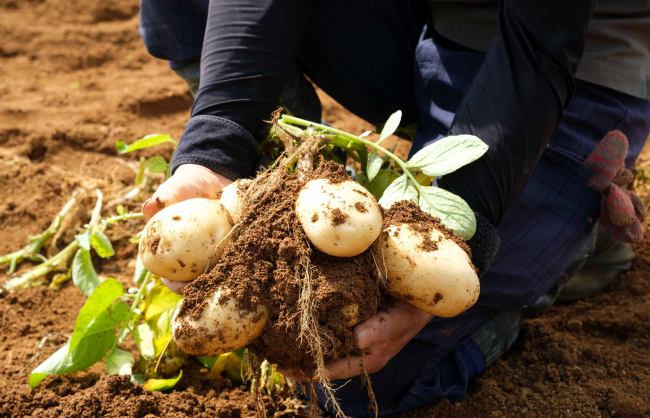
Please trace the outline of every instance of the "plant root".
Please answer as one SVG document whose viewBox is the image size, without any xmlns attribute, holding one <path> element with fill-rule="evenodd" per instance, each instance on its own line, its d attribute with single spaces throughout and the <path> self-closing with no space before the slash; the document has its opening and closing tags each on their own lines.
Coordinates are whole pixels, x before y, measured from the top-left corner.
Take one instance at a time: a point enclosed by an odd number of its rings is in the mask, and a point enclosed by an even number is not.
<svg viewBox="0 0 650 418">
<path fill-rule="evenodd" d="M 362 352 L 361 356 L 360 365 L 363 371 L 361 377 L 362 381 L 362 385 L 367 387 L 368 395 L 370 399 L 373 411 L 375 412 L 375 418 L 377 418 L 378 414 L 378 407 L 375 395 L 371 384 L 371 380 L 364 363 L 364 355 Z"/>
</svg>

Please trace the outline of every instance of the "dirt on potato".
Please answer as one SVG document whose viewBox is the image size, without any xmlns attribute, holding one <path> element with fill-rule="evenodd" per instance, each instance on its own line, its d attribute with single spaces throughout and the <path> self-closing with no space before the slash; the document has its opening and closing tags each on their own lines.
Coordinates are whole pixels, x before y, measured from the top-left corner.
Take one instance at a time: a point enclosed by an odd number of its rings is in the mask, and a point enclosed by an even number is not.
<svg viewBox="0 0 650 418">
<path fill-rule="evenodd" d="M 138 0 L 52 0 L 36 1 L 0 0 L 0 207 L 0 254 L 22 249 L 28 236 L 42 232 L 81 182 L 93 182 L 102 187 L 133 188 L 136 171 L 127 162 L 162 153 L 157 149 L 119 157 L 115 154 L 115 140 L 130 141 L 151 133 L 168 133 L 178 140 L 190 115 L 192 98 L 184 82 L 170 70 L 167 63 L 149 56 L 138 35 Z M 404 415 L 408 417 L 606 417 L 650 417 L 650 251 L 646 245 L 637 245 L 634 268 L 601 296 L 550 308 L 539 317 L 526 321 L 515 347 L 472 384 L 467 399 L 454 403 L 446 402 Z M 32 391 L 27 383 L 27 374 L 65 343 L 86 297 L 70 282 L 57 291 L 41 285 L 11 295 L 0 294 L 0 417 L 84 417 L 111 416 L 147 418 L 168 417 L 246 417 L 254 415 L 254 406 L 244 391 L 207 377 L 208 371 L 197 364 L 185 370 L 176 390 L 154 394 L 117 376 L 104 377 L 105 367 L 99 363 L 86 372 L 50 377 Z M 107 230 L 117 253 L 112 259 L 94 259 L 100 277 L 117 277 L 127 287 L 131 286 L 137 246 L 127 240 L 144 225 L 136 220 Z M 357 135 L 374 128 L 348 112 L 319 90 L 324 111 L 323 118 L 335 127 Z M 60 237 L 54 250 L 61 249 L 74 238 L 74 229 Z M 650 167 L 650 148 L 646 147 L 637 166 Z M 406 156 L 410 144 L 402 140 L 395 152 Z M 650 186 L 639 189 L 645 203 L 649 202 Z M 0 285 L 10 278 L 0 266 Z M 139 210 L 139 202 L 127 203 L 126 210 Z M 383 142 L 389 150 L 396 141 L 390 138 Z M 25 272 L 32 264 L 25 262 L 17 273 Z M 168 158 L 172 152 L 168 146 L 162 154 Z M 39 343 L 50 334 L 40 350 Z M 92 208 L 82 208 L 87 216 Z"/>
<path fill-rule="evenodd" d="M 259 303 L 267 307 L 271 315 L 262 335 L 247 347 L 261 359 L 267 359 L 285 369 L 301 371 L 311 378 L 316 366 L 313 350 L 305 333 L 300 293 L 308 292 L 310 311 L 318 325 L 325 362 L 361 353 L 352 342 L 352 328 L 345 325 L 348 321 L 341 309 L 352 304 L 358 304 L 359 322 L 373 316 L 380 303 L 380 282 L 369 251 L 350 258 L 333 257 L 319 251 L 309 242 L 295 212 L 295 202 L 302 186 L 311 179 L 327 179 L 335 183 L 349 179 L 342 166 L 331 161 L 322 165 L 303 180 L 299 179 L 297 174 L 289 174 L 280 182 L 264 189 L 260 196 L 245 211 L 220 261 L 209 274 L 203 275 L 186 287 L 178 315 L 193 318 L 202 315 L 204 306 L 218 288 L 229 288 L 237 301 L 240 309 L 255 312 Z M 333 223 L 344 215 L 333 213 Z M 193 330 L 180 327 L 179 335 Z"/>
</svg>

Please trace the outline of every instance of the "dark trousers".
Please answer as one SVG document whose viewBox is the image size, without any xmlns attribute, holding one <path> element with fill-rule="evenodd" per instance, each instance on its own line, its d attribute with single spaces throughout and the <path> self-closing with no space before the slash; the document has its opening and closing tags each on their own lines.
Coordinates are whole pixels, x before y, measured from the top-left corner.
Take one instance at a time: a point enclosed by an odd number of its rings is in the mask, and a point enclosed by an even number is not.
<svg viewBox="0 0 650 418">
<path fill-rule="evenodd" d="M 627 163 L 630 167 L 638 156 L 650 130 L 650 102 L 578 80 L 574 97 L 565 110 L 562 122 L 523 193 L 505 215 L 499 227 L 501 247 L 490 271 L 481 278 L 481 295 L 475 307 L 454 318 L 434 318 L 385 368 L 370 376 L 382 416 L 437 402 L 441 398 L 460 399 L 465 395 L 468 381 L 503 353 L 516 337 L 522 309 L 535 305 L 552 288 L 587 241 L 599 216 L 600 196 L 586 185 L 591 174 L 582 162 L 608 130 L 619 129 L 631 140 Z M 408 0 L 382 1 L 313 0 L 309 21 L 296 64 L 297 70 L 282 93 L 282 103 L 298 116 L 318 121 L 320 108 L 314 102 L 315 95 L 300 73 L 304 73 L 317 85 L 349 110 L 372 123 L 384 122 L 395 110 L 403 110 L 403 123 L 421 122 L 411 153 L 447 135 L 457 107 L 483 62 L 484 54 L 466 49 L 440 37 L 427 28 L 428 9 Z M 334 382 L 339 388 L 337 394 L 346 415 L 358 417 L 375 415 L 368 407 L 369 400 L 359 378 L 347 382 Z M 178 71 L 185 79 L 199 79 L 197 64 Z"/>
</svg>

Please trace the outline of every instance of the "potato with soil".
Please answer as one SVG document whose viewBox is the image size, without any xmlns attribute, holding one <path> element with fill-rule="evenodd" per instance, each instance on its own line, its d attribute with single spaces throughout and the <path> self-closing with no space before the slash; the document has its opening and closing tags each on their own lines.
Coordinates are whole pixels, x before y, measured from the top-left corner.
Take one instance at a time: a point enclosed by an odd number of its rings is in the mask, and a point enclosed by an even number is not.
<svg viewBox="0 0 650 418">
<path fill-rule="evenodd" d="M 434 218 L 423 212 L 414 202 L 403 201 L 395 204 L 386 212 L 385 227 L 379 244 L 379 251 L 382 255 L 386 273 L 388 278 L 387 287 L 392 294 L 433 315 L 443 317 L 456 316 L 471 307 L 477 301 L 480 291 L 479 280 L 475 269 L 471 262 L 468 248 L 464 241 Z"/>
<path fill-rule="evenodd" d="M 260 304 L 254 312 L 236 308 L 236 298 L 227 289 L 219 288 L 214 293 L 212 298 L 191 313 L 187 307 L 183 310 L 177 310 L 172 323 L 172 335 L 176 343 L 184 352 L 195 355 L 214 355 L 221 354 L 236 350 L 249 344 L 262 333 L 268 320 L 269 312 L 267 308 Z"/>
<path fill-rule="evenodd" d="M 217 263 L 229 241 L 228 235 L 233 227 L 232 217 L 222 204 L 215 200 L 196 198 L 177 203 L 163 209 L 151 218 L 143 230 L 139 248 L 140 259 L 147 270 L 160 277 L 171 280 L 180 281 L 190 281 L 195 279 Z"/>
<path fill-rule="evenodd" d="M 246 190 L 248 188 L 252 181 L 248 179 L 241 179 L 234 182 L 222 189 L 220 194 L 217 199 L 228 211 L 231 215 L 234 223 L 236 224 L 239 222 L 243 209 L 243 197 Z"/>
<path fill-rule="evenodd" d="M 306 183 L 302 188 L 296 201 L 296 213 L 307 236 L 317 249 L 329 255 L 340 257 L 350 257 L 358 255 L 368 249 L 377 238 L 381 231 L 382 220 L 380 208 L 374 197 L 361 185 L 351 180 L 337 182 L 327 179 L 315 179 Z"/>
</svg>

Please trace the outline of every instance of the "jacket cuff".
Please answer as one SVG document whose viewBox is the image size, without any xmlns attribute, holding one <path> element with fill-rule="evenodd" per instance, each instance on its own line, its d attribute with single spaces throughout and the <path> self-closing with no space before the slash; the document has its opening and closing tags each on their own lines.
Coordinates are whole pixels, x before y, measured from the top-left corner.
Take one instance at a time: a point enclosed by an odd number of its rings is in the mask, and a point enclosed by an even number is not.
<svg viewBox="0 0 650 418">
<path fill-rule="evenodd" d="M 259 161 L 257 153 L 257 143 L 251 134 L 238 124 L 222 117 L 207 115 L 199 115 L 191 118 L 186 126 L 172 161 L 172 175 L 181 164 L 197 164 L 205 167 L 232 180 L 248 177 L 254 175 L 259 165 Z"/>
<path fill-rule="evenodd" d="M 477 269 L 479 277 L 483 275 L 488 270 L 491 265 L 493 260 L 497 254 L 500 246 L 500 237 L 496 228 L 483 216 L 479 213 L 475 212 L 477 226 L 475 235 L 467 241 L 467 243 L 472 253 L 472 262 Z"/>
</svg>

